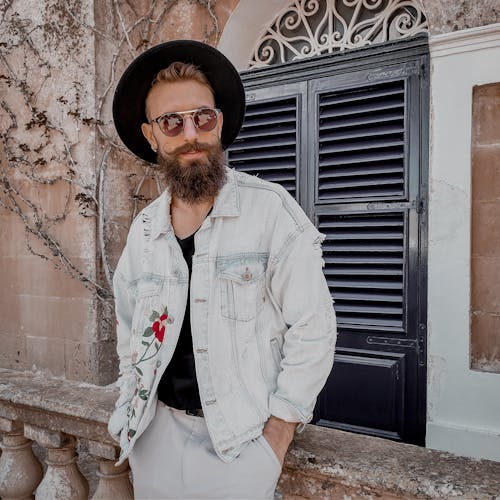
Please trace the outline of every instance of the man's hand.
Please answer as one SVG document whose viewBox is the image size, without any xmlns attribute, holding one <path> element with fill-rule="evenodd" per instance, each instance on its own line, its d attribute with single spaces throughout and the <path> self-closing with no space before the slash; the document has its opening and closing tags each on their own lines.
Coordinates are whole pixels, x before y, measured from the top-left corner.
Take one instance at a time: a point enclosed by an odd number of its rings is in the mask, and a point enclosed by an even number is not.
<svg viewBox="0 0 500 500">
<path fill-rule="evenodd" d="M 265 425 L 263 431 L 263 436 L 268 442 L 275 453 L 282 466 L 283 466 L 285 456 L 289 446 L 293 438 L 295 429 L 298 424 L 297 422 L 287 422 L 271 415 L 271 416 Z"/>
</svg>

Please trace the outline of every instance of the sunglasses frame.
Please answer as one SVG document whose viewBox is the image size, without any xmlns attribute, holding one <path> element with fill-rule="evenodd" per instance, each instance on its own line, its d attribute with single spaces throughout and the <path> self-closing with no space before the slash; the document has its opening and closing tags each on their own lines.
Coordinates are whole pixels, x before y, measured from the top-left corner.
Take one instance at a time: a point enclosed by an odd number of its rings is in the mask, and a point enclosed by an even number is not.
<svg viewBox="0 0 500 500">
<path fill-rule="evenodd" d="M 184 131 L 185 125 L 185 116 L 189 115 L 193 123 L 194 127 L 202 132 L 211 132 L 217 126 L 218 118 L 221 112 L 220 108 L 201 107 L 196 109 L 178 112 L 168 112 L 164 113 L 156 118 L 150 120 L 148 124 L 156 123 L 160 131 L 167 137 L 175 137 L 179 135 Z M 196 124 L 193 118 L 193 115 L 204 110 L 208 110 L 216 112 L 216 118 L 214 127 L 210 131 L 205 131 L 199 128 Z M 178 115 L 182 117 L 183 123 L 182 129 L 177 134 L 173 135 L 168 135 L 161 127 L 159 122 L 163 118 L 168 115 Z"/>
</svg>

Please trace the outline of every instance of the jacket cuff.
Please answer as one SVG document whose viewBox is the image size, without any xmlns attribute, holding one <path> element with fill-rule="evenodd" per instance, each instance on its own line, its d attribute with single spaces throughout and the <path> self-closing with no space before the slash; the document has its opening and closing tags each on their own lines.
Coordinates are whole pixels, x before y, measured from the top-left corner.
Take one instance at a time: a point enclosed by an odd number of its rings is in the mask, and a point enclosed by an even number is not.
<svg viewBox="0 0 500 500">
<path fill-rule="evenodd" d="M 123 404 L 114 410 L 108 422 L 108 432 L 114 440 L 119 441 L 119 436 L 121 431 L 125 425 L 127 421 L 128 417 L 127 413 L 128 411 L 129 404 Z"/>
<path fill-rule="evenodd" d="M 299 422 L 296 432 L 302 432 L 305 424 L 311 421 L 313 417 L 312 413 L 310 414 L 306 414 L 293 405 L 288 401 L 275 394 L 270 394 L 269 407 L 270 414 L 287 422 Z"/>
</svg>

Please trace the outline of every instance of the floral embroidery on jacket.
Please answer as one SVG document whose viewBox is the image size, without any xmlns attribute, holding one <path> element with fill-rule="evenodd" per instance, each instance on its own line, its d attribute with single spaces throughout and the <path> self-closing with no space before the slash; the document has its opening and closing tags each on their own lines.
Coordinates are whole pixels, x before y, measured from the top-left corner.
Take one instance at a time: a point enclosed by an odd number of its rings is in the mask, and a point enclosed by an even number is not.
<svg viewBox="0 0 500 500">
<path fill-rule="evenodd" d="M 143 372 L 139 365 L 154 358 L 158 353 L 163 342 L 167 324 L 173 321 L 169 318 L 167 305 L 160 314 L 157 310 L 153 310 L 149 319 L 151 326 L 146 327 L 142 335 L 141 343 L 144 347 L 140 357 L 138 352 L 134 351 L 131 356 L 132 365 L 136 372 L 137 386 L 132 400 L 132 404 L 129 410 L 129 417 L 131 421 L 136 418 L 136 410 L 139 398 L 145 402 L 150 398 L 151 391 L 145 387 L 142 381 Z M 136 430 L 129 428 L 128 435 L 129 440 L 135 435 Z"/>
</svg>

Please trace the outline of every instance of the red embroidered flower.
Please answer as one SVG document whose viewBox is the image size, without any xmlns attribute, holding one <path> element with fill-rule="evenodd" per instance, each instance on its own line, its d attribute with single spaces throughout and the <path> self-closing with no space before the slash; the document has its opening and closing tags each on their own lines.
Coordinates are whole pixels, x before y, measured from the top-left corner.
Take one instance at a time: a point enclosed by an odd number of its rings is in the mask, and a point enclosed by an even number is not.
<svg viewBox="0 0 500 500">
<path fill-rule="evenodd" d="M 152 329 L 154 333 L 156 338 L 160 343 L 163 342 L 165 330 L 167 322 L 168 316 L 167 314 L 163 314 L 152 324 Z"/>
</svg>

